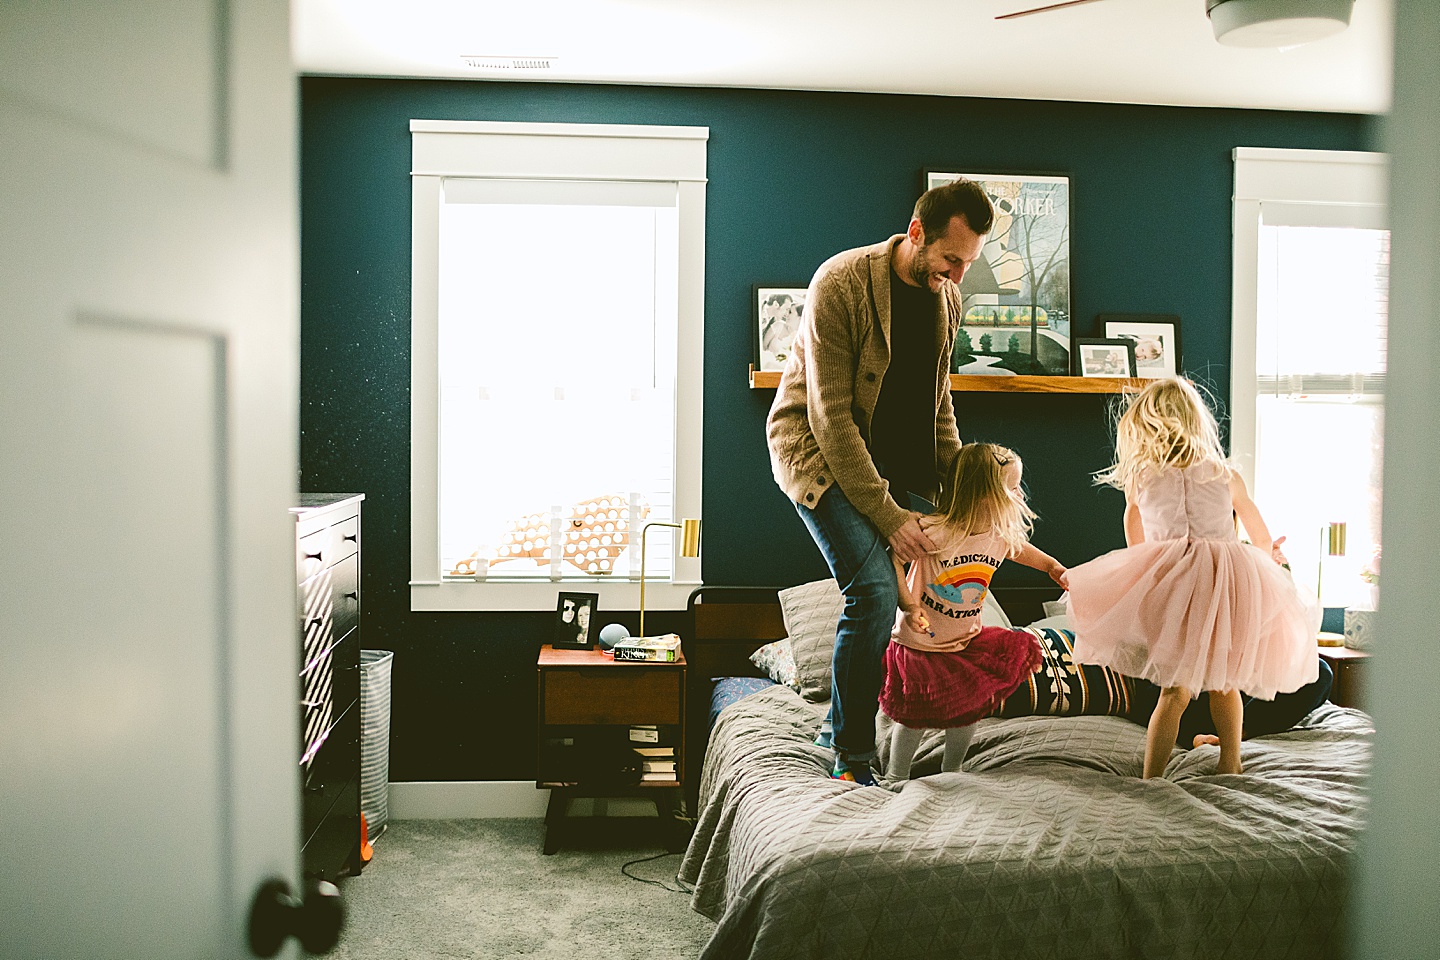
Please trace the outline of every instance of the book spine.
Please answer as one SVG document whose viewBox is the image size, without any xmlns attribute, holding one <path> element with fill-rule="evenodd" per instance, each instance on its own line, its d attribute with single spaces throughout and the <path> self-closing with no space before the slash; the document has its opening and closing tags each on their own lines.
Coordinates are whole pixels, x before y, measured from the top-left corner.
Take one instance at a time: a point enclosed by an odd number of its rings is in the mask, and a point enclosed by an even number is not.
<svg viewBox="0 0 1440 960">
<path fill-rule="evenodd" d="M 662 662 L 675 662 L 674 651 L 661 649 L 633 648 L 623 648 L 617 646 L 614 650 L 615 660 Z"/>
</svg>

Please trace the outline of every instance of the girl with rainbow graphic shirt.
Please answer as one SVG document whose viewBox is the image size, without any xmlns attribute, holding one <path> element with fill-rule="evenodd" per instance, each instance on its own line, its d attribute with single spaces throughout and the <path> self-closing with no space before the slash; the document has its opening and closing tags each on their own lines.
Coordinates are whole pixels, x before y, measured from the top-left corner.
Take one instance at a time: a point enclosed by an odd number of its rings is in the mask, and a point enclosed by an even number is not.
<svg viewBox="0 0 1440 960">
<path fill-rule="evenodd" d="M 880 708 L 893 721 L 886 775 L 892 781 L 906 780 L 924 729 L 946 729 L 942 771 L 958 772 L 970 742 L 975 721 L 992 713 L 1042 663 L 1037 638 L 1027 631 L 981 626 L 980 615 L 994 573 L 1006 558 L 1043 571 L 1064 588 L 1068 584 L 1066 567 L 1028 542 L 1034 516 L 1021 489 L 1022 462 L 1012 450 L 989 443 L 972 443 L 960 449 L 940 511 L 919 521 L 938 549 L 905 568 L 896 560 L 900 607 L 885 656 Z"/>
</svg>

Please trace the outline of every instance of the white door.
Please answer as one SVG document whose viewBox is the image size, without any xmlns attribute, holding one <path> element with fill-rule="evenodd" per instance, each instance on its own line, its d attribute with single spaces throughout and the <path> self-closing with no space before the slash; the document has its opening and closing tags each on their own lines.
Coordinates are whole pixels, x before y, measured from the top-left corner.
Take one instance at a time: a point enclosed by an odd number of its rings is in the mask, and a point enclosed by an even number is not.
<svg viewBox="0 0 1440 960">
<path fill-rule="evenodd" d="M 181 959 L 247 957 L 246 926 L 251 896 L 266 876 L 297 879 L 298 795 L 293 525 L 285 509 L 295 501 L 298 401 L 298 255 L 295 80 L 290 60 L 288 7 L 283 0 L 8 0 L 0 5 L 0 824 L 0 957 Z"/>
</svg>

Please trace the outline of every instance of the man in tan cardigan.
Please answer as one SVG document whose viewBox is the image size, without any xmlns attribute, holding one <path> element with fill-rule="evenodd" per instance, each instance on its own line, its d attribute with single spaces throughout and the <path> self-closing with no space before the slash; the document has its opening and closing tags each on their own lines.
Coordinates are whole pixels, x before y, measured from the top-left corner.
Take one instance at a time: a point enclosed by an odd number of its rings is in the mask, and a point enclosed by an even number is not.
<svg viewBox="0 0 1440 960">
<path fill-rule="evenodd" d="M 907 563 L 934 548 L 909 506 L 934 499 L 961 446 L 948 383 L 951 353 L 962 316 L 960 281 L 981 254 L 995 210 L 979 185 L 964 179 L 926 191 L 917 203 L 906 233 L 872 246 L 842 252 L 823 263 L 810 283 L 804 317 L 768 418 L 767 431 L 773 473 L 815 539 L 845 598 L 832 660 L 831 741 L 837 753 L 832 777 L 870 784 L 883 657 L 899 602 L 896 575 L 886 546 Z"/>
</svg>

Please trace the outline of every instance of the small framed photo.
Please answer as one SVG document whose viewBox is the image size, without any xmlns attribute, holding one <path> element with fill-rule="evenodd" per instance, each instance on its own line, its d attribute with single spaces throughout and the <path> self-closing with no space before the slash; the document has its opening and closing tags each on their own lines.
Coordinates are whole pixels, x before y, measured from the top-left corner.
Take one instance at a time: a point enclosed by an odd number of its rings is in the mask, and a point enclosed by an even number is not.
<svg viewBox="0 0 1440 960">
<path fill-rule="evenodd" d="M 1097 317 L 1097 326 L 1107 338 L 1124 338 L 1135 342 L 1136 377 L 1155 378 L 1179 375 L 1182 368 L 1180 349 L 1180 317 L 1171 315 L 1135 314 L 1102 314 Z"/>
<path fill-rule="evenodd" d="M 1136 376 L 1135 342 L 1124 338 L 1080 338 L 1075 340 L 1077 374 L 1083 377 L 1106 377 L 1123 378 Z"/>
<path fill-rule="evenodd" d="M 755 304 L 755 368 L 759 371 L 779 371 L 784 369 L 791 355 L 793 341 L 800 327 L 806 300 L 807 289 L 803 287 L 768 287 L 756 286 L 754 290 Z"/>
<path fill-rule="evenodd" d="M 591 649 L 598 634 L 597 618 L 599 593 L 577 593 L 561 592 L 558 597 L 555 624 L 551 646 L 556 649 Z"/>
</svg>

